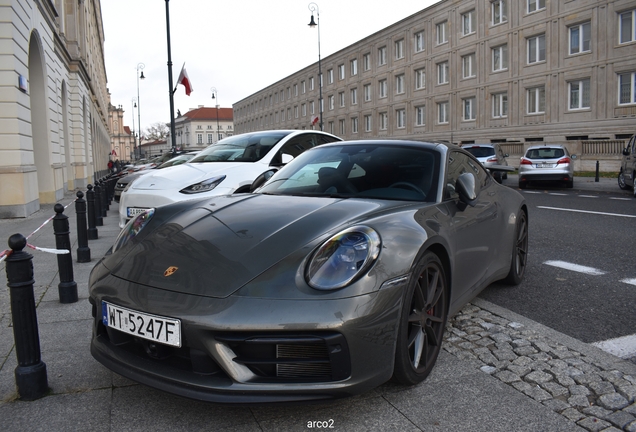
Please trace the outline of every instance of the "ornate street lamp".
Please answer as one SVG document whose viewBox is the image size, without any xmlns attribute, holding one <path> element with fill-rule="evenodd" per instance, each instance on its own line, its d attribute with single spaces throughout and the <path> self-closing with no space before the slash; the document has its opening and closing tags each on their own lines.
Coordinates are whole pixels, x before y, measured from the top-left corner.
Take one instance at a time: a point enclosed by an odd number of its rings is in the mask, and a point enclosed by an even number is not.
<svg viewBox="0 0 636 432">
<path fill-rule="evenodd" d="M 216 109 L 217 129 L 216 140 L 218 143 L 219 137 L 219 113 L 218 94 L 217 89 L 214 87 L 211 88 L 212 94 L 211 98 L 216 100 L 216 106 L 215 104 Z"/>
<path fill-rule="evenodd" d="M 322 87 L 321 58 L 320 51 L 320 30 L 319 9 L 317 3 L 312 2 L 308 5 L 308 9 L 312 12 L 311 17 L 310 23 L 308 25 L 312 28 L 317 26 L 318 30 L 318 63 L 319 71 L 318 75 L 319 97 L 319 111 L 320 117 L 319 122 L 320 130 L 323 131 L 323 110 Z M 314 17 L 313 12 L 316 12 L 317 21 L 318 22 L 314 21 Z"/>
<path fill-rule="evenodd" d="M 141 158 L 141 132 L 140 109 L 139 85 L 139 79 L 145 79 L 143 72 L 144 67 L 145 69 L 145 64 L 139 63 L 137 66 L 137 94 L 138 92 L 137 99 L 138 123 L 139 133 L 139 145 L 136 150 L 136 158 L 139 159 Z M 138 72 L 141 71 L 141 73 Z"/>
</svg>

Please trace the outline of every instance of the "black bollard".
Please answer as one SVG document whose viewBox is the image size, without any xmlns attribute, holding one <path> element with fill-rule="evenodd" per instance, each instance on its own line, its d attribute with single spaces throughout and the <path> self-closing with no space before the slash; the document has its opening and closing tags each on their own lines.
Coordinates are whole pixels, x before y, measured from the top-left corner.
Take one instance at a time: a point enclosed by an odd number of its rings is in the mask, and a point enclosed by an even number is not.
<svg viewBox="0 0 636 432">
<path fill-rule="evenodd" d="M 108 186 L 107 180 L 103 179 L 99 182 L 101 182 L 102 192 L 102 199 L 103 209 L 108 210 L 110 210 L 110 202 L 108 196 L 109 195 Z M 103 216 L 105 217 L 107 216 L 106 212 L 104 212 Z"/>
<path fill-rule="evenodd" d="M 95 208 L 96 222 L 96 226 L 103 226 L 103 218 L 101 202 L 102 202 L 101 195 L 101 188 L 98 181 L 95 185 L 94 187 L 95 197 Z"/>
<path fill-rule="evenodd" d="M 95 196 L 92 185 L 88 183 L 87 188 L 88 190 L 86 194 L 87 200 L 88 227 L 87 233 L 89 241 L 90 240 L 98 239 L 98 230 L 96 226 Z"/>
<path fill-rule="evenodd" d="M 77 255 L 77 262 L 81 263 L 90 262 L 91 260 L 90 249 L 88 245 L 87 218 L 86 220 L 86 201 L 83 199 L 84 195 L 82 191 L 77 191 L 76 196 L 75 205 L 77 225 L 78 244 Z"/>
<path fill-rule="evenodd" d="M 58 288 L 60 303 L 73 303 L 78 301 L 77 283 L 74 280 L 73 267 L 70 238 L 70 231 L 68 217 L 64 213 L 64 205 L 56 203 L 53 210 L 57 213 L 53 219 L 53 226 L 57 249 L 65 249 L 69 251 L 69 254 L 58 254 L 57 257 L 60 281 Z"/>
<path fill-rule="evenodd" d="M 25 400 L 35 400 L 43 397 L 48 390 L 48 381 L 45 363 L 41 359 L 39 336 L 33 286 L 34 282 L 33 273 L 32 255 L 23 251 L 27 243 L 26 238 L 21 234 L 13 234 L 7 242 L 12 251 L 6 260 L 7 285 L 10 290 L 10 298 L 16 354 L 18 362 L 15 372 L 16 385 L 20 399 Z"/>
<path fill-rule="evenodd" d="M 599 162 L 597 159 L 596 164 L 596 169 L 595 178 L 595 182 L 599 182 Z"/>
</svg>

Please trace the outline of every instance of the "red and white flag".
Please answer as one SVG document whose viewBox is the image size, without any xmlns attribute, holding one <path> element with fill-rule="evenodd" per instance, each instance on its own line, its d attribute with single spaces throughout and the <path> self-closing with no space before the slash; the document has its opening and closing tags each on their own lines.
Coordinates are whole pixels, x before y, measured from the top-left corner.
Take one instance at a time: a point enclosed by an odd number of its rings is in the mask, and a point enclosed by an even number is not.
<svg viewBox="0 0 636 432">
<path fill-rule="evenodd" d="M 177 81 L 177 86 L 181 84 L 184 85 L 186 94 L 188 97 L 193 90 L 193 89 L 192 85 L 185 68 L 185 64 L 184 64 L 181 71 Z"/>
<path fill-rule="evenodd" d="M 317 116 L 313 116 L 311 123 L 312 126 L 316 124 L 319 121 L 319 117 Z"/>
</svg>

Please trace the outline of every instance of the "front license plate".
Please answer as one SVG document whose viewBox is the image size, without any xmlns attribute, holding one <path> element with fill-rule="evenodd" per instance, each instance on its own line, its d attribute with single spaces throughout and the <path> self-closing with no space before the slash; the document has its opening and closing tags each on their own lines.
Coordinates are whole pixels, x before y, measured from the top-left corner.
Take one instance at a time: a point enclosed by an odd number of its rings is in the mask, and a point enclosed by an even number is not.
<svg viewBox="0 0 636 432">
<path fill-rule="evenodd" d="M 136 216 L 148 210 L 148 208 L 142 208 L 128 207 L 127 210 L 127 216 L 131 218 Z"/>
<path fill-rule="evenodd" d="M 104 325 L 131 335 L 156 342 L 173 346 L 181 347 L 180 320 L 161 316 L 144 313 L 116 305 L 102 300 L 102 320 Z"/>
</svg>

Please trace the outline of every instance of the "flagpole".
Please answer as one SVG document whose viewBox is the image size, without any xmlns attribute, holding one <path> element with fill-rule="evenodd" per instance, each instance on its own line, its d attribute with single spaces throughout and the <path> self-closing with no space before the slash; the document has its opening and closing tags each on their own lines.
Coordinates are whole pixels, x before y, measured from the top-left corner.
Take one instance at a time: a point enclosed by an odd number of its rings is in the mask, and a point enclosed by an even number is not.
<svg viewBox="0 0 636 432">
<path fill-rule="evenodd" d="M 174 114 L 174 96 L 173 85 L 172 66 L 171 53 L 170 34 L 169 11 L 169 0 L 165 0 L 166 8 L 166 15 L 167 37 L 168 71 L 169 85 L 170 107 L 170 125 L 171 145 L 171 149 L 172 153 L 176 153 L 175 121 Z"/>
</svg>

